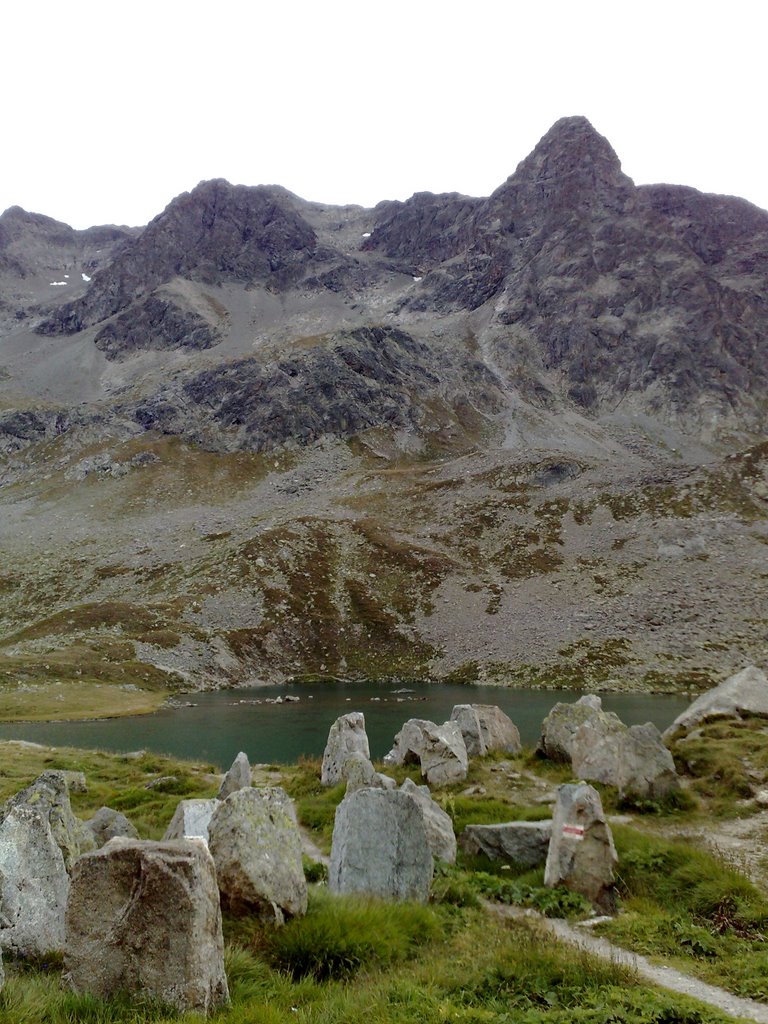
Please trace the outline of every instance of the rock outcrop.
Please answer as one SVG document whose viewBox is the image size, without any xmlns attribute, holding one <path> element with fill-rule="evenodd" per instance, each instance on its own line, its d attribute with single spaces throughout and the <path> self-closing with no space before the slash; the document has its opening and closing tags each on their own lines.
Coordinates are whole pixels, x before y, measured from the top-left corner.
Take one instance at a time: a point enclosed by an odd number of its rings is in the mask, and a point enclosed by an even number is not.
<svg viewBox="0 0 768 1024">
<path fill-rule="evenodd" d="M 429 720 L 409 719 L 395 737 L 393 749 L 384 757 L 385 763 L 394 765 L 409 764 L 419 764 L 423 775 L 430 786 L 440 787 L 464 780 L 468 771 L 468 756 L 460 726 L 456 721 L 450 721 L 438 726 Z"/>
<path fill-rule="evenodd" d="M 413 900 L 427 902 L 433 871 L 433 857 L 427 839 L 422 811 L 411 796 L 403 792 L 378 789 L 360 789 L 346 796 L 336 810 L 328 883 L 332 892 L 365 894 L 392 901 Z"/>
<path fill-rule="evenodd" d="M 223 959 L 223 936 L 214 862 L 202 841 L 146 842 L 117 838 L 98 851 L 82 857 L 75 866 L 66 917 L 65 979 L 76 992 L 89 992 L 103 1000 L 122 992 L 135 998 L 168 1004 L 181 1012 L 191 1011 L 207 1014 L 227 1004 L 229 997 Z"/>
<path fill-rule="evenodd" d="M 255 913 L 267 920 L 282 924 L 286 918 L 304 914 L 307 908 L 307 888 L 303 870 L 300 835 L 292 802 L 284 790 L 278 787 L 239 789 L 218 805 L 208 824 L 209 846 L 214 859 L 222 903 L 233 913 Z"/>
<path fill-rule="evenodd" d="M 700 695 L 672 724 L 664 733 L 665 738 L 688 731 L 705 722 L 713 719 L 748 716 L 768 717 L 768 676 L 755 666 L 750 666 L 731 676 L 718 686 Z"/>
<path fill-rule="evenodd" d="M 0 947 L 23 956 L 39 956 L 64 949 L 65 929 L 65 912 L 70 883 L 62 851 L 53 836 L 45 813 L 20 804 L 11 808 L 0 823 Z"/>
<path fill-rule="evenodd" d="M 483 854 L 492 860 L 511 864 L 521 867 L 534 867 L 546 861 L 552 829 L 552 821 L 540 821 L 536 822 L 511 822 L 488 825 L 467 825 L 459 838 L 459 845 L 466 854 L 473 856 Z"/>
<path fill-rule="evenodd" d="M 618 861 L 610 828 L 604 815 L 599 795 L 593 787 L 583 783 L 559 786 L 551 827 L 551 835 L 546 862 L 544 881 L 547 887 L 562 885 L 585 896 L 600 912 L 611 913 L 615 909 L 614 870 Z"/>
<path fill-rule="evenodd" d="M 237 754 L 222 783 L 216 798 L 223 801 L 230 795 L 238 790 L 250 787 L 252 780 L 251 768 L 247 755 L 242 751 Z"/>
<path fill-rule="evenodd" d="M 351 712 L 339 717 L 331 726 L 323 757 L 321 771 L 321 785 L 332 786 L 346 780 L 346 764 L 351 755 L 360 755 L 366 759 L 370 758 L 369 742 L 365 728 L 364 715 L 360 712 Z"/>
</svg>

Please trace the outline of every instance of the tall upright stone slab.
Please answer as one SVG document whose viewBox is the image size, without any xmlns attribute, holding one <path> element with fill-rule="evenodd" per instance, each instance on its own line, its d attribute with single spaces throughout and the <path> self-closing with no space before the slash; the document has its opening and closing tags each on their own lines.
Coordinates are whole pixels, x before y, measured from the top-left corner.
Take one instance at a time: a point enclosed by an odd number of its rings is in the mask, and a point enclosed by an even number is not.
<svg viewBox="0 0 768 1024">
<path fill-rule="evenodd" d="M 47 821 L 54 839 L 60 848 L 68 872 L 77 858 L 85 850 L 93 849 L 93 837 L 80 820 L 75 817 L 71 808 L 68 782 L 66 773 L 52 770 L 43 773 L 27 787 L 10 798 L 0 812 L 0 817 L 4 817 L 13 807 L 27 807 L 37 812 Z"/>
<path fill-rule="evenodd" d="M 330 787 L 346 780 L 346 766 L 351 755 L 360 755 L 366 759 L 370 759 L 369 743 L 365 727 L 364 715 L 360 712 L 350 712 L 336 719 L 330 728 L 322 762 L 321 777 L 321 785 Z"/>
<path fill-rule="evenodd" d="M 134 997 L 166 1003 L 181 1011 L 211 1012 L 227 1003 L 229 998 L 223 959 L 223 943 L 220 908 L 214 863 L 202 840 L 155 842 L 116 838 L 96 852 L 85 855 L 75 865 L 66 916 L 65 979 L 76 992 L 88 992 L 104 999 L 123 991 Z"/>
<path fill-rule="evenodd" d="M 547 887 L 562 885 L 585 896 L 598 910 L 611 914 L 615 909 L 614 873 L 617 857 L 610 828 L 606 820 L 599 795 L 593 787 L 584 783 L 563 785 L 559 787 L 553 815 L 551 837 L 546 861 L 544 881 Z"/>
<path fill-rule="evenodd" d="M 346 796 L 336 810 L 328 884 L 331 891 L 343 894 L 354 893 L 369 895 L 392 901 L 416 900 L 424 903 L 428 899 L 433 870 L 433 861 L 421 811 L 411 796 L 399 790 L 359 789 Z"/>
<path fill-rule="evenodd" d="M 407 777 L 399 789 L 414 800 L 422 815 L 428 843 L 434 858 L 449 863 L 454 863 L 456 859 L 457 845 L 452 819 L 432 797 L 428 786 L 419 786 Z"/>
<path fill-rule="evenodd" d="M 241 751 L 236 756 L 222 783 L 217 796 L 218 800 L 224 800 L 235 791 L 251 786 L 252 776 L 250 764 L 246 753 Z"/>
<path fill-rule="evenodd" d="M 454 706 L 449 720 L 457 722 L 461 731 L 467 751 L 468 757 L 485 757 L 487 749 L 478 715 L 473 705 L 468 704 Z"/>
<path fill-rule="evenodd" d="M 47 818 L 26 805 L 10 808 L 0 826 L 0 947 L 21 956 L 40 956 L 63 948 L 65 935 L 65 912 L 70 883 L 61 849 L 54 839 Z"/>
<path fill-rule="evenodd" d="M 522 749 L 519 731 L 512 719 L 496 705 L 489 705 L 473 704 L 472 706 L 479 720 L 482 739 L 487 752 L 499 751 L 511 754 L 518 754 Z"/>
<path fill-rule="evenodd" d="M 300 835 L 292 802 L 281 787 L 240 789 L 218 805 L 208 824 L 209 846 L 215 862 L 222 904 L 235 913 L 254 913 L 281 925 L 286 918 L 306 913 L 308 895 L 302 860 Z"/>
<path fill-rule="evenodd" d="M 536 749 L 537 753 L 551 760 L 571 763 L 571 748 L 573 736 L 584 723 L 597 717 L 601 713 L 602 703 L 598 696 L 589 694 L 572 703 L 560 702 L 554 705 L 542 724 L 541 735 Z"/>
<path fill-rule="evenodd" d="M 208 825 L 213 814 L 219 805 L 219 801 L 215 799 L 187 799 L 179 802 L 163 838 L 167 840 L 187 838 L 201 838 L 208 841 Z"/>
</svg>

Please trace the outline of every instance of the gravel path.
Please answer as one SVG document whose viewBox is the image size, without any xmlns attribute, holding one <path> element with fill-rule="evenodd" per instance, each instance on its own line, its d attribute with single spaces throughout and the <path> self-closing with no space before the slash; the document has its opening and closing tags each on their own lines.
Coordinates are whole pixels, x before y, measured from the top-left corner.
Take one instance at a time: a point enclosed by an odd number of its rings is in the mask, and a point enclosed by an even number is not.
<svg viewBox="0 0 768 1024">
<path fill-rule="evenodd" d="M 645 958 L 615 945 L 606 939 L 592 935 L 564 920 L 545 918 L 534 912 L 518 908 L 487 903 L 488 909 L 499 916 L 514 918 L 533 918 L 555 937 L 601 958 L 629 966 L 645 979 L 669 990 L 692 997 L 719 1010 L 732 1017 L 768 1024 L 768 1005 L 740 997 L 669 967 L 654 965 Z"/>
</svg>

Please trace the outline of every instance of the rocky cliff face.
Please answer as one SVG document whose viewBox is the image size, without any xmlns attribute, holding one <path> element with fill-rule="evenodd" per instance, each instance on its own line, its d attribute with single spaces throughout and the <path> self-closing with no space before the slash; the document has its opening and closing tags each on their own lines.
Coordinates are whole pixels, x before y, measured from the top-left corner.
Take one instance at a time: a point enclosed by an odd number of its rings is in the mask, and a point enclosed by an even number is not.
<svg viewBox="0 0 768 1024">
<path fill-rule="evenodd" d="M 85 665 L 101 679 L 142 671 L 199 685 L 298 675 L 449 675 L 592 685 L 696 686 L 766 655 L 765 610 L 760 608 L 768 500 L 765 422 L 768 405 L 768 213 L 739 200 L 668 185 L 635 187 L 608 142 L 581 116 L 558 121 L 489 198 L 425 194 L 367 209 L 309 203 L 278 187 L 206 182 L 176 199 L 144 229 L 100 228 L 82 232 L 15 208 L 0 216 L 0 621 L 0 678 L 47 680 Z"/>
</svg>

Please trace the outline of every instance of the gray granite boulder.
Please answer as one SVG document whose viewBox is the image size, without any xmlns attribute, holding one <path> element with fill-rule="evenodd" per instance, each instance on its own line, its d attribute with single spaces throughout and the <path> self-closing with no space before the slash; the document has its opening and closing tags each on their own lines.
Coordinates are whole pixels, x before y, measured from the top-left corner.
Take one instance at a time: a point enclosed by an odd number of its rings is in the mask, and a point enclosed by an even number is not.
<svg viewBox="0 0 768 1024">
<path fill-rule="evenodd" d="M 552 829 L 552 822 L 548 820 L 535 822 L 513 822 L 485 825 L 467 825 L 459 838 L 459 845 L 464 852 L 471 856 L 483 854 L 492 860 L 516 865 L 522 867 L 532 867 L 545 863 Z"/>
<path fill-rule="evenodd" d="M 490 705 L 473 704 L 472 706 L 479 720 L 483 742 L 487 752 L 499 751 L 514 754 L 519 753 L 522 748 L 519 731 L 516 725 L 498 706 Z"/>
<path fill-rule="evenodd" d="M 228 987 L 224 969 L 222 926 L 215 867 L 205 844 L 199 840 L 154 842 L 115 838 L 98 851 L 81 857 L 75 865 L 66 916 L 65 981 L 76 991 L 106 999 L 123 991 L 136 998 L 169 1004 L 181 1012 L 190 1011 L 207 1014 L 229 1003 Z"/>
<path fill-rule="evenodd" d="M 416 803 L 422 815 L 428 843 L 434 858 L 453 864 L 456 860 L 457 844 L 451 817 L 433 800 L 428 786 L 419 786 L 410 779 L 406 779 L 399 790 L 410 796 Z"/>
<path fill-rule="evenodd" d="M 235 791 L 250 787 L 252 780 L 251 768 L 247 755 L 241 751 L 237 755 L 225 776 L 217 795 L 218 800 L 224 800 Z"/>
<path fill-rule="evenodd" d="M 27 807 L 37 812 L 44 817 L 50 827 L 51 833 L 62 853 L 67 870 L 70 871 L 75 860 L 81 853 L 93 848 L 92 835 L 74 815 L 72 811 L 69 796 L 69 789 L 65 773 L 57 771 L 47 771 L 34 780 L 28 787 L 11 797 L 6 803 L 0 813 L 0 817 L 4 817 L 12 808 Z"/>
<path fill-rule="evenodd" d="M 100 848 L 112 839 L 117 837 L 139 839 L 139 834 L 135 827 L 125 815 L 104 805 L 96 812 L 94 816 L 83 823 L 84 827 L 90 831 L 94 840 L 94 849 Z"/>
<path fill-rule="evenodd" d="M 304 914 L 307 907 L 307 886 L 303 870 L 300 835 L 293 804 L 284 790 L 278 787 L 240 789 L 231 795 L 216 808 L 208 824 L 209 845 L 215 864 L 223 905 L 235 913 L 253 912 L 280 925 L 286 918 Z"/>
<path fill-rule="evenodd" d="M 346 796 L 336 810 L 328 884 L 332 892 L 365 894 L 392 901 L 412 900 L 427 902 L 433 871 L 433 858 L 427 838 L 422 812 L 413 798 L 405 792 L 377 789 L 359 789 Z"/>
<path fill-rule="evenodd" d="M 571 759 L 571 745 L 573 736 L 581 726 L 601 713 L 603 704 L 597 695 L 586 695 L 573 703 L 556 703 L 543 722 L 541 733 L 536 752 L 549 759 L 569 763 Z"/>
<path fill-rule="evenodd" d="M 409 719 L 395 737 L 394 746 L 384 759 L 385 764 L 398 765 L 416 763 L 420 765 L 421 773 L 430 786 L 444 786 L 465 780 L 468 772 L 468 755 L 460 727 L 457 721 L 450 721 L 438 726 L 429 720 Z"/>
<path fill-rule="evenodd" d="M 63 948 L 65 935 L 65 911 L 70 883 L 61 849 L 54 839 L 45 814 L 23 805 L 9 809 L 0 825 L 0 947 L 23 956 L 40 956 Z"/>
<path fill-rule="evenodd" d="M 163 838 L 167 840 L 190 838 L 201 838 L 208 841 L 208 827 L 210 820 L 220 801 L 216 799 L 186 799 L 179 802 Z"/>
<path fill-rule="evenodd" d="M 357 789 L 367 788 L 397 789 L 397 782 L 385 774 L 377 772 L 372 763 L 360 753 L 354 753 L 349 755 L 344 765 L 343 774 L 347 783 L 347 792 L 351 792 Z"/>
<path fill-rule="evenodd" d="M 365 728 L 364 715 L 360 712 L 351 712 L 336 719 L 330 728 L 322 762 L 321 775 L 321 785 L 330 787 L 346 780 L 345 767 L 351 756 L 359 754 L 366 759 L 370 758 L 369 742 Z"/>
<path fill-rule="evenodd" d="M 672 724 L 664 733 L 664 739 L 686 732 L 707 721 L 726 717 L 735 718 L 745 716 L 768 717 L 768 678 L 764 672 L 753 665 L 731 676 L 721 684 L 700 695 Z"/>
<path fill-rule="evenodd" d="M 628 727 L 614 714 L 602 712 L 587 721 L 576 731 L 571 740 L 571 758 L 574 775 L 580 779 L 599 782 L 615 786 L 621 794 L 630 794 L 643 798 L 660 798 L 679 787 L 679 780 L 671 753 L 664 745 L 658 729 L 651 723 Z"/>
<path fill-rule="evenodd" d="M 544 881 L 547 887 L 562 885 L 585 896 L 602 913 L 612 913 L 615 909 L 614 871 L 617 861 L 617 857 L 610 828 L 604 815 L 599 795 L 593 787 L 584 783 L 563 785 L 559 787 L 552 822 L 552 829 L 546 862 Z"/>
<path fill-rule="evenodd" d="M 480 720 L 474 706 L 470 704 L 454 705 L 449 719 L 458 723 L 462 735 L 469 758 L 486 756 L 487 749 L 482 731 Z"/>
</svg>

